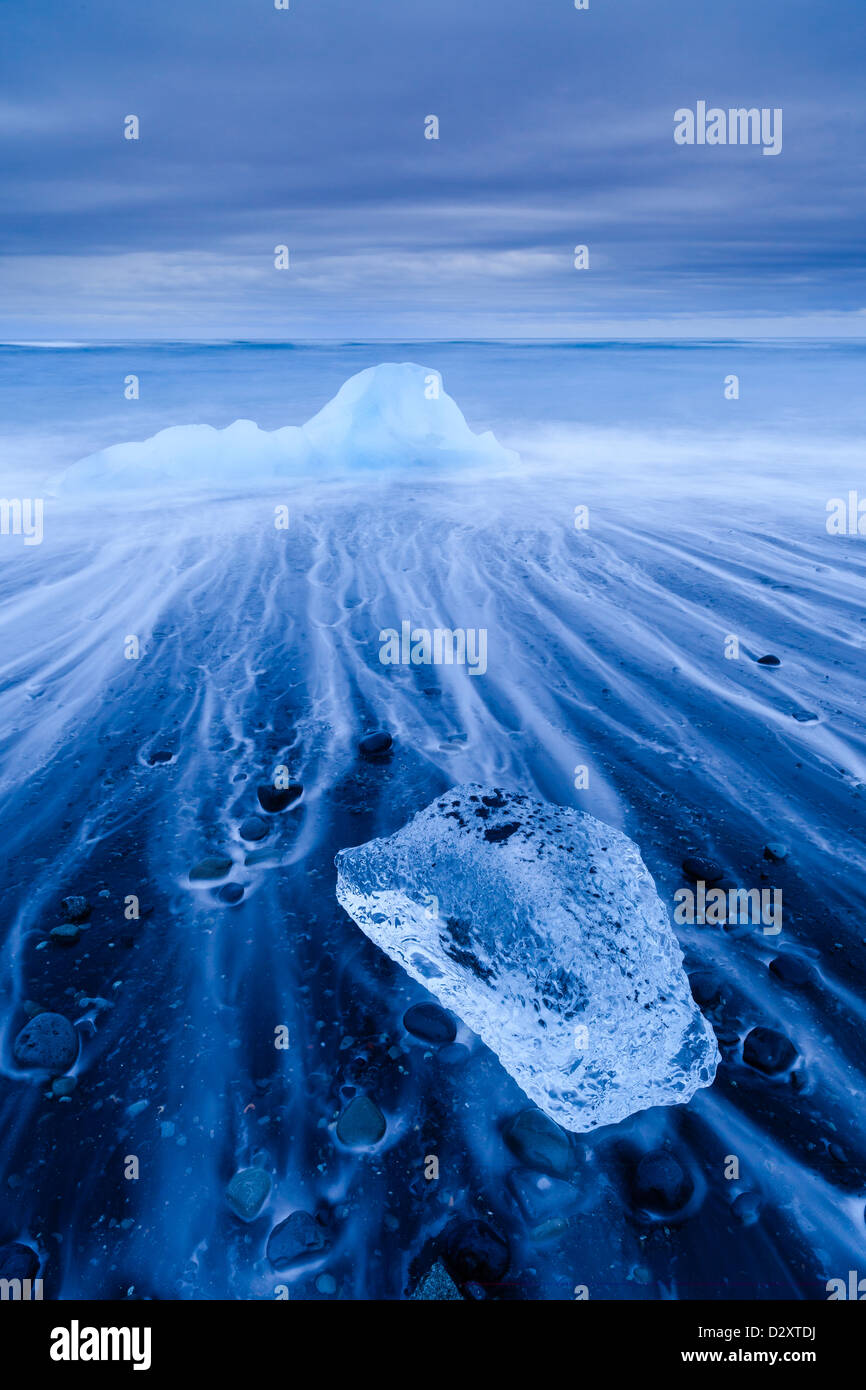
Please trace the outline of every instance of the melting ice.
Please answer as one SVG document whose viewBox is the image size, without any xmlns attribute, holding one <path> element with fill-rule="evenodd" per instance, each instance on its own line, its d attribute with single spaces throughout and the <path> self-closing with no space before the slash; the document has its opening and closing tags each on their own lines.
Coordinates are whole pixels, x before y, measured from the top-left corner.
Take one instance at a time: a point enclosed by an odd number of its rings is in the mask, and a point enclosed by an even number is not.
<svg viewBox="0 0 866 1390">
<path fill-rule="evenodd" d="M 339 853 L 337 898 L 369 938 L 453 1010 L 490 1046 L 527 1095 L 555 1121 L 576 1132 L 614 1123 L 648 1107 L 688 1101 L 698 1088 L 712 1083 L 719 1058 L 714 1034 L 692 999 L 676 937 L 637 846 L 626 835 L 581 812 L 470 783 L 445 793 L 394 835 Z"/>
</svg>

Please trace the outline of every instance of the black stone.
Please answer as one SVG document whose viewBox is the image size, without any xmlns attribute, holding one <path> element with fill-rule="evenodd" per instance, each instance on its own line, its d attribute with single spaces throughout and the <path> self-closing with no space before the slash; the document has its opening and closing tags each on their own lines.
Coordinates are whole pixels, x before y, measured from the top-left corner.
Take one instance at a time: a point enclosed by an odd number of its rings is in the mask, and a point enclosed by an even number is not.
<svg viewBox="0 0 866 1390">
<path fill-rule="evenodd" d="M 634 1177 L 634 1194 L 638 1205 L 660 1213 L 672 1214 L 682 1209 L 692 1196 L 694 1186 L 692 1178 L 673 1154 L 661 1148 L 644 1154 L 637 1166 Z"/>
<path fill-rule="evenodd" d="M 810 965 L 796 956 L 786 953 L 782 953 L 771 961 L 769 969 L 777 978 L 785 983 L 800 986 L 813 982 L 815 977 L 814 971 Z"/>
<path fill-rule="evenodd" d="M 209 881 L 218 880 L 227 876 L 232 867 L 232 861 L 228 857 L 215 855 L 207 857 L 196 864 L 189 872 L 190 881 Z"/>
<path fill-rule="evenodd" d="M 253 815 L 246 818 L 240 825 L 239 832 L 242 839 L 249 842 L 255 842 L 263 840 L 269 834 L 269 828 L 267 822 L 257 815 Z"/>
<path fill-rule="evenodd" d="M 33 1280 L 38 1276 L 40 1261 L 39 1255 L 31 1247 L 19 1242 L 14 1242 L 0 1246 L 0 1278 L 12 1280 Z"/>
<path fill-rule="evenodd" d="M 477 1281 L 482 1284 L 497 1283 L 502 1280 L 510 1265 L 510 1251 L 506 1239 L 486 1222 L 479 1220 L 463 1220 L 455 1217 L 442 1232 L 439 1241 L 445 1262 L 451 1272 L 460 1282 Z"/>
<path fill-rule="evenodd" d="M 337 1135 L 341 1142 L 350 1147 L 366 1147 L 378 1143 L 386 1133 L 387 1123 L 379 1107 L 368 1096 L 360 1095 L 352 1099 L 340 1116 L 337 1125 Z"/>
<path fill-rule="evenodd" d="M 172 752 L 166 749 L 158 749 L 151 752 L 148 758 L 149 765 L 153 766 L 170 762 L 174 756 Z"/>
<path fill-rule="evenodd" d="M 793 1064 L 798 1054 L 790 1040 L 776 1030 L 764 1027 L 756 1027 L 749 1032 L 744 1041 L 743 1048 L 743 1056 L 746 1063 L 768 1075 L 775 1075 L 785 1071 Z"/>
<path fill-rule="evenodd" d="M 53 928 L 50 933 L 50 939 L 54 944 L 66 947 L 76 944 L 80 938 L 81 932 L 78 925 L 71 923 L 65 923 Z"/>
<path fill-rule="evenodd" d="M 744 1192 L 737 1197 L 732 1206 L 732 1210 L 738 1221 L 747 1226 L 753 1224 L 758 1220 L 761 1210 L 761 1201 L 759 1195 L 754 1192 Z"/>
<path fill-rule="evenodd" d="M 685 858 L 682 862 L 682 868 L 686 875 L 695 882 L 703 881 L 708 884 L 712 884 L 723 878 L 724 870 L 713 861 L 699 856 Z"/>
<path fill-rule="evenodd" d="M 698 970 L 689 976 L 692 996 L 699 1005 L 711 1005 L 719 999 L 722 987 L 722 980 L 715 972 Z"/>
<path fill-rule="evenodd" d="M 366 736 L 359 742 L 359 750 L 363 757 L 370 759 L 382 758 L 390 752 L 393 744 L 392 735 L 381 729 Z"/>
<path fill-rule="evenodd" d="M 240 884 L 234 883 L 229 883 L 222 886 L 219 890 L 218 896 L 221 901 L 230 905 L 234 905 L 241 901 L 244 895 L 244 889 Z"/>
<path fill-rule="evenodd" d="M 455 1041 L 457 1030 L 453 1018 L 436 1004 L 424 1002 L 410 1007 L 403 1016 L 403 1024 L 407 1031 L 422 1040 L 436 1044 L 447 1044 Z"/>
<path fill-rule="evenodd" d="M 777 667 L 781 665 L 780 659 L 776 656 L 771 654 L 767 654 L 757 659 L 757 664 L 760 664 L 764 666 Z"/>
<path fill-rule="evenodd" d="M 268 1238 L 266 1252 L 268 1260 L 275 1269 L 283 1269 L 319 1255 L 327 1249 L 329 1244 L 327 1234 L 309 1213 L 297 1210 L 272 1230 Z"/>
<path fill-rule="evenodd" d="M 573 1156 L 568 1134 L 540 1110 L 533 1108 L 522 1111 L 509 1122 L 504 1131 L 504 1139 L 511 1152 L 528 1168 L 556 1177 L 566 1177 L 573 1167 Z"/>
</svg>

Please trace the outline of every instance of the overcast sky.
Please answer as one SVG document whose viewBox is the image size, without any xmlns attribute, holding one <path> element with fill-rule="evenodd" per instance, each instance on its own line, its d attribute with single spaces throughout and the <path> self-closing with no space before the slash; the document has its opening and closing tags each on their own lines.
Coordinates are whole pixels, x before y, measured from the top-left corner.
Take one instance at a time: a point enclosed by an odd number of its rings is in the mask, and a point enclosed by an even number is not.
<svg viewBox="0 0 866 1390">
<path fill-rule="evenodd" d="M 584 13 L 569 0 L 293 0 L 287 13 L 258 0 L 0 0 L 0 337 L 5 339 L 617 336 L 842 333 L 866 336 L 864 233 L 866 226 L 866 0 L 592 0 Z M 783 153 L 769 158 L 757 147 L 677 146 L 673 112 L 701 100 L 711 105 L 783 108 Z M 290 246 L 290 270 L 273 268 L 277 244 Z M 140 118 L 140 140 L 124 140 L 124 117 Z M 440 118 L 440 140 L 424 139 L 425 116 Z M 589 246 L 589 270 L 573 268 L 577 243 Z"/>
</svg>

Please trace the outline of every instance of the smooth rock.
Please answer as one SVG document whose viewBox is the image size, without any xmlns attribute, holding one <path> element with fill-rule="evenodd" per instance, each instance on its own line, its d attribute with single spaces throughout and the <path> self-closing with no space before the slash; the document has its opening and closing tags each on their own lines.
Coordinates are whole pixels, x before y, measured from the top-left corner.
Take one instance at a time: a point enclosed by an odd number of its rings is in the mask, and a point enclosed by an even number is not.
<svg viewBox="0 0 866 1390">
<path fill-rule="evenodd" d="M 788 856 L 788 849 L 782 842 L 769 842 L 764 849 L 764 858 L 773 862 L 784 862 Z"/>
<path fill-rule="evenodd" d="M 509 1121 L 503 1132 L 504 1139 L 511 1152 L 528 1168 L 560 1178 L 564 1177 L 573 1169 L 574 1159 L 568 1133 L 535 1107 L 522 1111 Z"/>
<path fill-rule="evenodd" d="M 384 1137 L 387 1127 L 385 1118 L 378 1106 L 368 1096 L 360 1095 L 351 1100 L 340 1116 L 337 1125 L 337 1135 L 341 1142 L 349 1147 L 363 1147 L 376 1144 Z"/>
<path fill-rule="evenodd" d="M 45 1069 L 57 1073 L 65 1072 L 72 1066 L 78 1056 L 78 1037 L 72 1024 L 62 1015 L 51 1012 L 37 1014 L 18 1034 L 14 1046 L 14 1058 L 21 1066 Z"/>
<path fill-rule="evenodd" d="M 744 1192 L 737 1197 L 733 1203 L 732 1208 L 733 1213 L 737 1220 L 746 1226 L 752 1225 L 758 1220 L 761 1210 L 761 1201 L 759 1195 L 753 1192 Z"/>
<path fill-rule="evenodd" d="M 664 1214 L 674 1214 L 685 1206 L 693 1194 L 694 1186 L 692 1178 L 675 1156 L 667 1150 L 660 1149 L 644 1154 L 637 1166 L 634 1178 L 634 1197 L 639 1206 Z"/>
<path fill-rule="evenodd" d="M 38 1276 L 40 1265 L 40 1256 L 32 1248 L 20 1242 L 12 1242 L 0 1246 L 0 1278 L 11 1280 L 33 1280 Z"/>
<path fill-rule="evenodd" d="M 456 1025 L 452 1017 L 437 1004 L 423 1002 L 410 1007 L 403 1016 L 403 1026 L 415 1037 L 434 1044 L 449 1044 L 455 1040 L 457 1031 Z"/>
<path fill-rule="evenodd" d="M 198 862 L 189 872 L 190 881 L 213 881 L 226 877 L 232 867 L 232 861 L 228 857 L 215 855 L 206 857 Z"/>
<path fill-rule="evenodd" d="M 781 665 L 780 659 L 776 656 L 772 654 L 767 654 L 757 659 L 757 664 L 769 667 L 777 667 Z"/>
<path fill-rule="evenodd" d="M 233 1213 L 244 1222 L 251 1222 L 257 1218 L 270 1195 L 272 1184 L 269 1174 L 259 1167 L 253 1167 L 238 1171 L 231 1179 L 226 1190 L 226 1200 Z"/>
<path fill-rule="evenodd" d="M 244 841 L 256 842 L 264 839 L 269 834 L 269 827 L 266 821 L 257 815 L 252 815 L 243 820 L 239 828 L 239 834 Z"/>
<path fill-rule="evenodd" d="M 799 986 L 811 983 L 815 980 L 815 972 L 809 963 L 794 955 L 786 953 L 782 953 L 771 961 L 769 967 L 771 973 L 784 983 Z"/>
<path fill-rule="evenodd" d="M 49 934 L 51 940 L 56 944 L 67 946 L 73 945 L 80 939 L 81 933 L 79 926 L 72 923 L 67 923 L 54 927 Z"/>
<path fill-rule="evenodd" d="M 365 758 L 372 759 L 381 758 L 387 755 L 392 748 L 393 741 L 391 735 L 385 731 L 376 731 L 364 737 L 359 744 L 359 751 Z"/>
<path fill-rule="evenodd" d="M 722 988 L 722 978 L 712 971 L 699 970 L 692 973 L 689 977 L 692 996 L 699 1005 L 709 1006 L 715 1003 L 720 997 Z"/>
<path fill-rule="evenodd" d="M 692 881 L 697 882 L 703 881 L 707 884 L 713 884 L 723 878 L 724 870 L 712 860 L 699 856 L 686 857 L 682 862 L 682 868 L 685 873 Z"/>
<path fill-rule="evenodd" d="M 218 896 L 221 901 L 230 905 L 234 905 L 240 902 L 244 896 L 244 890 L 241 884 L 235 883 L 229 883 L 222 886 L 218 892 Z"/>
<path fill-rule="evenodd" d="M 768 1075 L 776 1075 L 785 1071 L 793 1064 L 797 1057 L 797 1051 L 789 1039 L 777 1031 L 766 1027 L 756 1027 L 749 1032 L 743 1043 L 743 1058 L 746 1063 Z"/>
<path fill-rule="evenodd" d="M 268 1238 L 266 1250 L 267 1257 L 272 1266 L 278 1270 L 300 1263 L 305 1260 L 322 1254 L 329 1246 L 329 1241 L 326 1233 L 310 1214 L 304 1211 L 296 1211 L 272 1230 Z"/>
</svg>

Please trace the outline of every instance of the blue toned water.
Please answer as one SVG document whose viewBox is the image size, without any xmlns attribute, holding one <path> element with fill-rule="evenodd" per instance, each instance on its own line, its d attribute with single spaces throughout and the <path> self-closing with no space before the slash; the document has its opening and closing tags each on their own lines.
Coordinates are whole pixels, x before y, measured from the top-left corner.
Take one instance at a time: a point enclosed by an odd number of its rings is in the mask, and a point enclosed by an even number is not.
<svg viewBox="0 0 866 1390">
<path fill-rule="evenodd" d="M 827 500 L 865 490 L 861 345 L 566 346 L 503 344 L 3 348 L 0 381 L 3 496 L 46 496 L 43 544 L 0 537 L 0 832 L 8 861 L 0 887 L 0 1009 L 4 1044 L 0 1097 L 0 1242 L 21 1241 L 39 1252 L 47 1296 L 197 1298 L 328 1298 L 327 1271 L 343 1298 L 403 1298 L 439 1253 L 494 1298 L 558 1298 L 585 1284 L 593 1298 L 826 1297 L 825 1284 L 862 1262 L 866 1179 L 864 1004 L 864 537 L 827 533 Z M 335 900 L 335 852 L 397 829 L 445 789 L 462 781 L 498 785 L 589 812 L 634 839 L 672 917 L 687 855 L 709 854 L 738 887 L 782 890 L 782 932 L 737 924 L 676 926 L 686 965 L 723 1054 L 716 1082 L 690 1101 L 547 1146 L 563 1160 L 547 1186 L 508 1129 L 529 1103 L 490 1051 L 461 1024 L 454 1043 L 425 1045 L 402 1026 L 405 1009 L 426 997 L 347 917 Z M 252 420 L 267 431 L 305 423 L 358 370 L 396 359 L 438 371 L 475 432 L 489 429 L 519 457 L 439 471 L 428 458 L 356 477 L 263 473 L 261 439 L 245 434 L 231 495 L 183 487 L 186 435 L 158 445 L 167 481 L 118 498 L 54 485 L 76 459 L 168 427 Z M 458 666 L 383 666 L 378 634 L 406 620 L 418 626 L 487 630 L 487 672 L 476 680 Z M 80 1035 L 75 1091 L 64 1097 L 15 1062 L 13 1043 L 35 1007 L 64 1014 Z M 316 1218 L 320 1245 L 308 1261 L 278 1273 L 265 1255 L 269 1230 L 297 1210 Z M 275 766 L 286 766 L 305 791 L 251 843 L 240 833 Z M 233 1173 L 254 1163 L 269 1172 L 272 1194 L 257 1220 L 243 1225 L 224 1200 Z M 386 1134 L 365 1148 L 344 1143 L 336 1126 L 359 1096 L 382 1111 Z M 73 945 L 50 939 L 67 893 L 86 895 L 92 913 Z M 226 856 L 238 903 L 188 873 L 206 854 Z M 395 737 L 389 758 L 365 760 L 357 743 L 380 724 Z M 755 1028 L 773 1029 L 794 1051 L 773 1057 Z M 127 374 L 140 376 L 141 400 L 123 401 Z M 740 400 L 723 399 L 727 374 L 740 375 Z M 273 527 L 275 504 L 288 506 L 288 530 Z"/>
<path fill-rule="evenodd" d="M 332 398 L 348 376 L 382 361 L 422 361 L 441 371 L 446 386 L 476 430 L 493 428 L 506 443 L 510 435 L 544 434 L 561 422 L 588 432 L 618 430 L 654 438 L 687 433 L 699 438 L 748 434 L 809 443 L 819 450 L 830 438 L 861 444 L 866 427 L 866 342 L 782 343 L 531 344 L 509 343 L 319 343 L 302 345 L 139 343 L 52 348 L 0 345 L 0 475 L 47 478 L 79 458 L 122 440 L 142 439 L 176 424 L 207 423 L 222 429 L 238 418 L 254 420 L 266 431 L 304 422 Z M 740 400 L 726 401 L 723 381 L 731 373 L 741 377 Z M 123 384 L 130 373 L 140 377 L 140 399 L 127 402 Z"/>
</svg>

